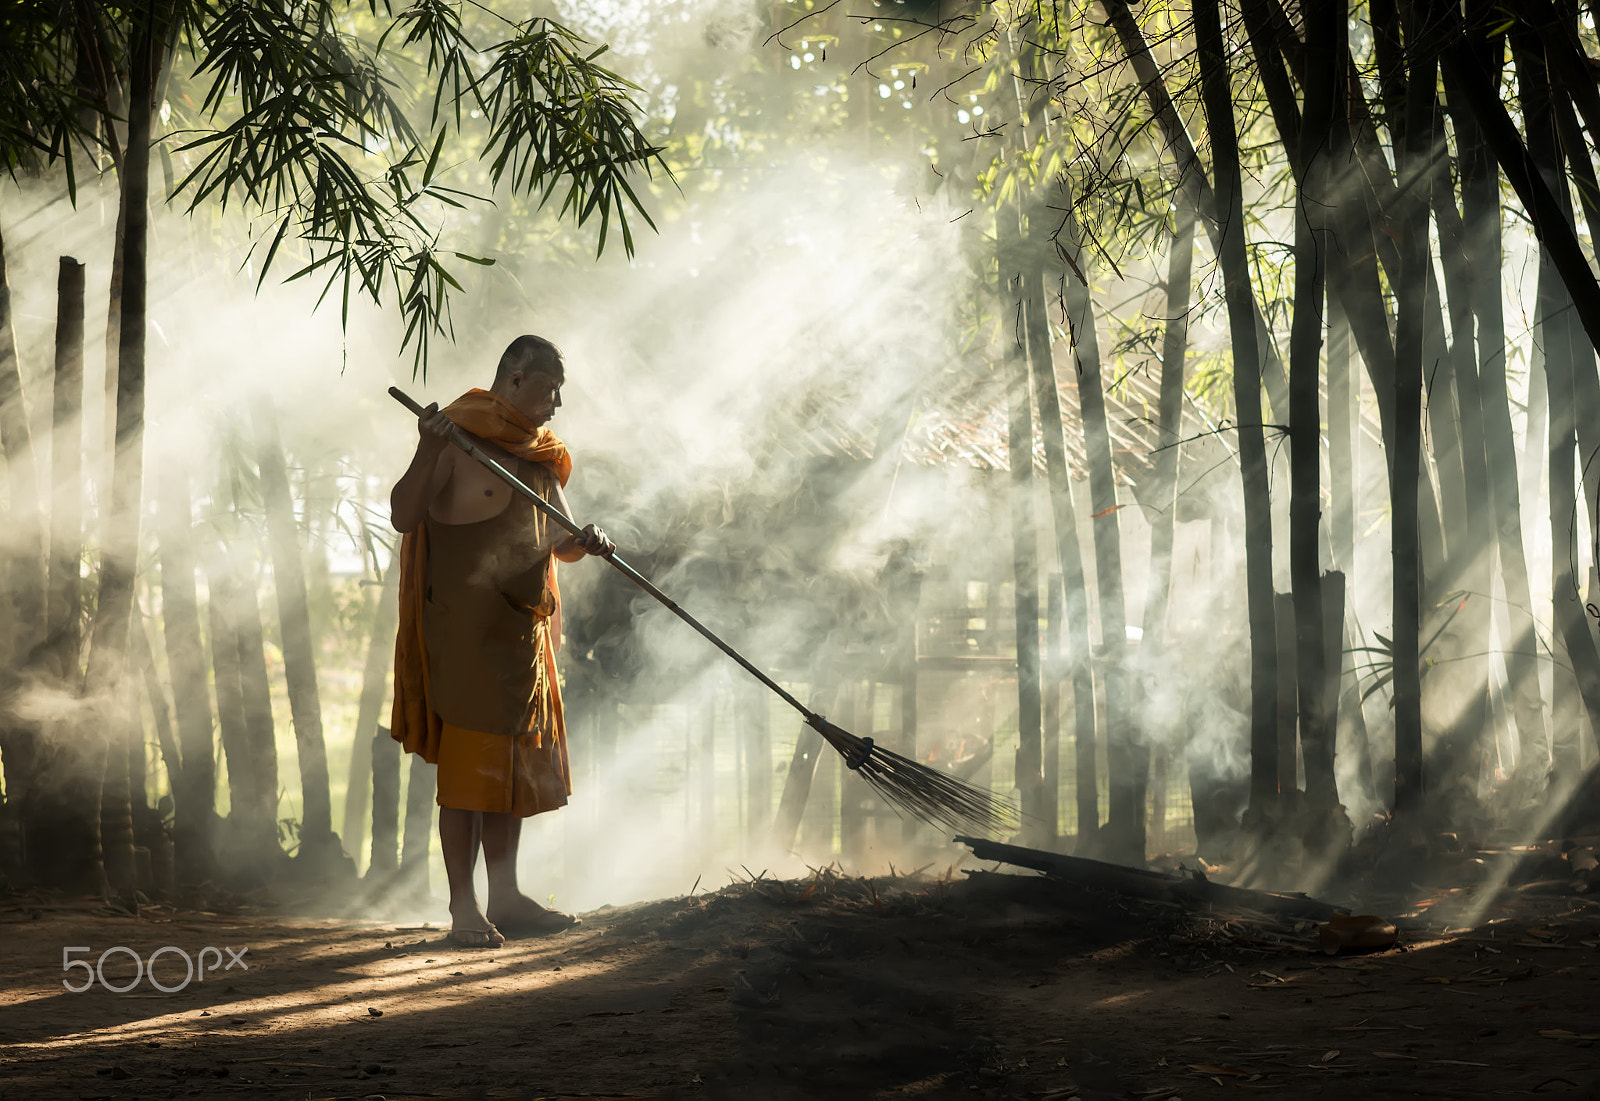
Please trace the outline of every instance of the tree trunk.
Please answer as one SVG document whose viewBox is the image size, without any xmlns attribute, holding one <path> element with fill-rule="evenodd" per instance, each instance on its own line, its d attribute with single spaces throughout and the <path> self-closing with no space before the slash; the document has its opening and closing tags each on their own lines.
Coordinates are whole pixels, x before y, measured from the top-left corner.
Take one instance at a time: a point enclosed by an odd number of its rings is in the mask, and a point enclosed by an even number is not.
<svg viewBox="0 0 1600 1101">
<path fill-rule="evenodd" d="M 1329 156 L 1336 120 L 1341 118 L 1340 74 L 1345 52 L 1347 11 L 1333 0 L 1307 0 L 1303 9 L 1307 38 L 1321 44 L 1307 55 L 1303 117 L 1298 156 L 1302 172 L 1295 222 L 1295 281 L 1289 369 L 1291 453 L 1290 534 L 1290 574 L 1295 614 L 1298 718 L 1305 768 L 1306 797 L 1311 818 L 1306 827 L 1319 845 L 1334 840 L 1326 834 L 1340 806 L 1334 769 L 1333 731 L 1327 728 L 1325 639 L 1321 561 L 1321 412 L 1319 392 L 1326 254 L 1331 242 L 1326 209 L 1337 198 L 1331 187 Z"/>
<path fill-rule="evenodd" d="M 1047 848 L 1055 850 L 1061 841 L 1060 820 L 1060 741 L 1062 729 L 1063 691 L 1068 678 L 1065 646 L 1064 601 L 1065 584 L 1059 571 L 1048 574 L 1045 590 L 1045 639 L 1041 670 L 1043 689 L 1042 712 L 1043 734 L 1043 770 L 1046 823 Z"/>
<path fill-rule="evenodd" d="M 1571 166 L 1572 182 L 1581 202 L 1586 225 L 1600 225 L 1600 185 L 1568 96 L 1557 94 L 1551 96 L 1555 122 L 1567 163 Z M 1579 345 L 1575 365 L 1575 389 L 1578 441 L 1581 455 L 1600 456 L 1600 378 L 1596 375 L 1594 353 Z M 1585 461 L 1579 472 L 1589 516 L 1600 517 L 1600 464 Z M 1568 217 L 1572 216 L 1570 192 L 1564 189 L 1561 198 Z"/>
<path fill-rule="evenodd" d="M 1276 753 L 1276 787 L 1281 805 L 1286 812 L 1295 806 L 1300 786 L 1300 758 L 1297 721 L 1299 688 L 1298 681 L 1296 616 L 1293 593 L 1275 593 L 1274 602 L 1276 644 L 1276 661 L 1278 672 L 1278 737 Z"/>
<path fill-rule="evenodd" d="M 1096 751 L 1096 716 L 1089 600 L 1081 553 L 1072 479 L 1068 467 L 1058 379 L 1055 371 L 1042 264 L 1031 262 L 1026 273 L 1025 316 L 1034 392 L 1039 411 L 1062 592 L 1065 636 L 1065 672 L 1073 693 L 1076 827 L 1079 854 L 1098 851 L 1099 816 Z"/>
<path fill-rule="evenodd" d="M 173 691 L 182 772 L 174 784 L 175 819 L 174 840 L 177 873 L 180 882 L 200 882 L 213 877 L 216 839 L 215 773 L 212 713 L 196 586 L 190 484 L 182 460 L 175 455 L 163 461 L 158 499 L 159 553 L 165 647 Z"/>
<path fill-rule="evenodd" d="M 9 283 L 3 237 L 0 237 L 0 440 L 9 477 L 8 548 L 3 582 L 9 623 L 2 645 L 9 643 L 18 664 L 31 660 L 33 650 L 44 637 L 46 580 L 39 488 L 39 474 L 15 341 Z"/>
<path fill-rule="evenodd" d="M 1105 671 L 1107 769 L 1109 782 L 1105 853 L 1111 860 L 1142 865 L 1145 859 L 1146 810 L 1150 750 L 1138 730 L 1132 711 L 1133 702 L 1128 686 L 1126 631 L 1127 621 L 1123 586 L 1120 518 L 1097 332 L 1090 287 L 1070 277 L 1064 278 L 1064 296 L 1071 338 L 1089 476 L 1101 629 L 1101 650 Z M 1068 250 L 1074 254 L 1078 271 L 1084 270 L 1080 232 L 1068 201 L 1064 233 Z"/>
<path fill-rule="evenodd" d="M 102 853 L 108 886 L 121 898 L 131 902 L 139 885 L 136 878 L 134 825 L 129 769 L 132 745 L 141 738 L 135 680 L 127 675 L 109 689 L 104 707 L 106 727 L 98 736 L 108 741 L 101 774 L 100 823 Z"/>
<path fill-rule="evenodd" d="M 1504 654 L 1518 739 L 1524 750 L 1540 754 L 1547 753 L 1548 737 L 1537 660 L 1538 647 L 1530 583 L 1522 534 L 1521 492 L 1505 370 L 1507 345 L 1501 289 L 1502 225 L 1499 170 L 1462 92 L 1446 67 L 1444 77 L 1458 144 L 1467 256 L 1474 258 L 1471 270 L 1486 454 L 1508 628 Z M 1490 33 L 1491 24 L 1501 19 L 1492 0 L 1468 0 L 1468 24 L 1483 31 L 1477 36 L 1479 63 L 1495 94 L 1499 95 L 1505 50 L 1504 35 Z M 1532 369 L 1531 378 L 1542 383 L 1543 371 Z M 1530 425 L 1542 427 L 1543 415 L 1530 418 Z"/>
<path fill-rule="evenodd" d="M 1527 415 L 1519 469 L 1519 490 L 1528 510 L 1527 524 L 1533 530 L 1548 530 L 1548 501 L 1543 494 L 1549 466 L 1548 441 L 1549 432 L 1548 399 L 1543 336 L 1533 340 L 1529 356 L 1529 378 L 1527 390 Z M 1556 708 L 1552 694 L 1545 739 L 1537 743 L 1520 745 L 1516 764 L 1518 793 L 1527 798 L 1542 798 L 1548 786 Z M 1544 686 L 1543 665 L 1548 655 L 1552 655 L 1560 639 L 1560 630 L 1553 630 L 1547 637 L 1537 633 L 1530 641 L 1536 648 L 1532 653 L 1539 662 L 1541 691 Z M 1548 587 L 1541 589 L 1540 611 L 1549 611 Z M 1543 513 L 1539 512 L 1541 500 L 1545 503 Z M 1536 313 L 1533 330 L 1538 333 Z"/>
<path fill-rule="evenodd" d="M 75 441 L 68 427 L 78 425 L 77 408 L 81 406 L 82 267 L 63 257 L 58 274 L 58 311 L 52 425 L 56 488 L 48 569 L 42 550 L 36 563 L 26 531 L 2 582 L 13 614 L 0 647 L 15 649 L 0 655 L 8 672 L 42 656 L 71 692 L 80 685 L 81 600 L 79 582 L 81 535 L 80 483 L 69 471 L 81 455 L 81 427 Z M 14 811 L 21 823 L 25 864 L 33 881 L 85 893 L 105 893 L 106 882 L 101 843 L 101 774 L 105 764 L 103 740 L 57 722 L 45 741 L 37 728 L 3 719 L 0 743 L 6 770 L 8 813 Z M 38 519 L 38 481 L 15 351 L 3 246 L 0 240 L 0 435 L 4 438 L 14 517 Z M 49 655 L 32 652 L 41 641 L 50 644 Z"/>
<path fill-rule="evenodd" d="M 133 663 L 138 673 L 127 678 L 129 700 L 127 754 L 131 816 L 135 849 L 135 879 L 139 889 L 149 891 L 156 886 L 154 877 L 156 857 L 171 844 L 160 813 L 150 800 L 149 780 L 151 771 L 148 749 L 149 740 L 139 704 L 139 684 L 145 686 L 159 747 L 174 749 L 171 763 L 178 764 L 170 723 L 170 710 L 155 670 L 147 620 L 138 612 L 132 624 Z"/>
<path fill-rule="evenodd" d="M 58 730 L 48 750 L 39 756 L 30 787 L 22 790 L 26 853 L 29 875 L 34 882 L 78 894 L 104 895 L 108 888 L 101 843 L 101 779 L 105 764 L 107 738 L 98 738 L 87 744 L 62 745 L 66 732 Z"/>
<path fill-rule="evenodd" d="M 152 115 L 158 45 L 166 36 L 156 25 L 158 2 L 152 0 L 134 11 L 128 113 L 128 139 L 120 179 L 120 210 L 124 218 L 123 258 L 116 365 L 117 386 L 110 505 L 104 528 L 100 580 L 85 679 L 86 696 L 114 707 L 127 699 L 127 656 L 140 537 L 146 354 L 148 202 Z M 116 781 L 118 752 L 113 744 L 109 776 Z M 110 810 L 120 824 L 120 806 Z M 89 737 L 105 737 L 96 731 Z"/>
<path fill-rule="evenodd" d="M 1034 416 L 1027 315 L 1031 274 L 1042 267 L 1045 219 L 1030 218 L 1025 196 L 1032 190 L 1019 184 L 1017 206 L 999 211 L 999 269 L 1003 317 L 1015 317 L 1004 356 L 1007 367 L 1008 455 L 1017 655 L 1019 744 L 1013 773 L 1021 797 L 1024 835 L 1032 845 L 1048 844 L 1053 837 L 1044 774 L 1044 708 L 1040 641 L 1039 546 L 1033 464 Z M 1011 40 L 1018 57 L 1012 83 L 1018 106 L 1017 139 L 1010 154 L 1021 181 L 1027 147 L 1049 137 L 1042 96 L 1030 104 L 1029 95 L 1037 65 L 1036 48 Z M 1038 231 L 1040 240 L 1029 238 Z"/>
<path fill-rule="evenodd" d="M 778 809 L 774 816 L 770 842 L 772 850 L 778 854 L 787 854 L 794 850 L 815 777 L 819 760 L 827 750 L 820 734 L 807 724 L 802 723 L 792 755 Z M 808 708 L 814 711 L 823 706 L 827 696 L 824 690 L 814 686 L 808 702 Z"/>
<path fill-rule="evenodd" d="M 75 684 L 80 675 L 83 607 L 80 576 L 83 548 L 82 426 L 84 337 L 84 266 L 68 256 L 59 261 L 53 396 L 51 482 L 51 539 L 49 559 L 49 592 L 46 636 L 57 675 Z"/>
<path fill-rule="evenodd" d="M 27 661 L 42 629 L 43 559 L 35 568 L 26 533 L 28 519 L 38 517 L 38 480 L 14 334 L 4 239 L 0 234 L 0 447 L 4 450 L 12 514 L 23 523 L 22 538 L 0 556 L 0 656 L 0 698 L 12 694 L 14 677 Z M 4 767 L 6 798 L 3 810 L 22 839 L 24 864 L 31 862 L 26 849 L 29 834 L 44 827 L 43 821 L 27 822 L 30 812 L 43 806 L 29 797 L 38 782 L 41 750 L 38 729 L 13 717 L 8 707 L 0 711 L 0 758 Z"/>
<path fill-rule="evenodd" d="M 221 738 L 227 766 L 229 802 L 229 838 L 233 865 L 254 868 L 279 851 L 276 836 L 276 758 L 270 704 L 267 694 L 258 614 L 252 628 L 248 624 L 249 611 L 254 608 L 254 591 L 245 591 L 228 548 L 218 543 L 207 552 L 206 565 L 209 592 L 208 613 Z M 246 646 L 245 635 L 253 637 L 253 644 Z"/>
<path fill-rule="evenodd" d="M 151 710 L 158 743 L 173 799 L 175 813 L 181 818 L 177 794 L 183 790 L 183 758 L 172 728 L 172 716 L 155 662 L 154 650 L 148 631 L 143 623 L 136 623 L 132 639 L 135 662 L 139 668 L 147 702 Z"/>
<path fill-rule="evenodd" d="M 1158 448 L 1146 503 L 1151 525 L 1150 560 L 1138 659 L 1144 676 L 1164 682 L 1170 678 L 1164 644 L 1170 599 L 1175 531 L 1184 376 L 1191 297 L 1195 212 L 1181 192 L 1176 202 L 1176 229 L 1169 250 L 1157 426 Z M 1152 731 L 1155 756 L 1155 786 L 1151 816 L 1154 846 L 1165 850 L 1168 771 L 1173 739 L 1180 732 L 1164 720 Z"/>
<path fill-rule="evenodd" d="M 242 571 L 235 565 L 233 574 L 235 585 L 231 597 L 245 725 L 247 733 L 246 746 L 253 774 L 251 778 L 257 814 L 264 818 L 265 838 L 272 840 L 272 852 L 277 849 L 280 784 L 275 722 L 272 710 L 270 681 L 267 669 L 263 623 L 256 580 L 250 571 Z M 230 767 L 230 784 L 234 776 Z"/>
<path fill-rule="evenodd" d="M 1033 478 L 1033 420 L 1025 327 L 1015 332 L 1003 321 L 1001 352 L 1006 372 L 1010 526 L 1013 564 L 1019 746 L 1015 763 L 1015 782 L 1021 794 L 1023 822 L 1033 824 L 1024 835 L 1030 845 L 1040 843 L 1037 830 L 1043 823 L 1043 719 L 1039 636 L 1038 547 Z M 1019 270 L 1023 245 L 1016 230 L 1020 215 L 1008 206 L 1000 209 L 999 259 L 1001 316 L 1023 326 L 1024 277 Z"/>
<path fill-rule="evenodd" d="M 380 726 L 370 740 L 372 803 L 370 860 L 366 874 L 367 881 L 380 883 L 397 872 L 400 813 L 400 763 L 403 755 L 399 745 L 390 735 L 388 728 Z"/>
<path fill-rule="evenodd" d="M 109 285 L 102 388 L 104 433 L 102 437 L 108 444 L 115 439 L 118 377 L 118 351 L 120 344 L 122 298 L 126 245 L 127 212 L 124 203 L 119 202 L 114 231 L 112 264 Z M 109 448 L 100 452 L 101 462 L 96 472 L 96 500 L 99 506 L 102 540 L 105 536 L 104 527 L 108 521 L 114 461 L 114 449 Z M 119 177 L 124 168 L 119 166 Z"/>
<path fill-rule="evenodd" d="M 397 626 L 399 561 L 396 554 L 385 573 L 376 604 L 364 669 L 344 810 L 342 836 L 346 851 L 353 855 L 359 852 L 363 838 L 368 792 L 372 782 L 371 749 L 373 742 L 369 732 L 377 729 L 387 691 L 387 681 L 392 664 Z"/>
<path fill-rule="evenodd" d="M 1396 435 L 1394 346 L 1388 334 L 1398 323 L 1389 315 L 1379 284 L 1378 260 L 1392 288 L 1403 281 L 1401 252 L 1391 235 L 1401 199 L 1359 76 L 1352 61 L 1347 67 L 1347 91 L 1353 154 L 1349 156 L 1348 183 L 1360 186 L 1366 202 L 1339 205 L 1340 241 L 1352 243 L 1345 245 L 1349 272 L 1347 306 L 1377 400 L 1388 468 L 1392 478 Z M 1418 461 L 1418 523 L 1423 577 L 1445 578 L 1447 551 L 1439 498 L 1424 466 Z M 1423 354 L 1443 355 L 1438 302 L 1424 290 Z M 1391 125 L 1403 133 L 1403 121 L 1391 112 Z M 1360 223 L 1364 207 L 1365 224 L 1352 228 L 1347 218 Z M 1342 150 L 1332 158 L 1337 163 L 1346 158 Z M 1342 144 L 1345 139 L 1342 126 L 1335 138 Z M 1380 318 L 1386 318 L 1383 328 L 1373 331 Z M 1432 273 L 1430 266 L 1426 274 L 1431 285 Z"/>
<path fill-rule="evenodd" d="M 262 497 L 269 531 L 289 699 L 296 739 L 303 800 L 299 855 L 316 865 L 339 854 L 338 838 L 332 832 L 329 781 L 302 548 L 276 416 L 268 398 L 252 403 L 257 438 Z"/>
<path fill-rule="evenodd" d="M 1350 323 L 1331 284 L 1328 311 L 1327 388 L 1328 394 L 1328 456 L 1331 509 L 1328 524 L 1333 565 L 1351 578 L 1354 564 L 1357 522 L 1358 450 L 1356 444 L 1359 437 L 1359 390 L 1352 369 Z"/>
<path fill-rule="evenodd" d="M 1458 652 L 1467 644 L 1448 594 L 1460 588 L 1473 536 L 1462 458 L 1456 394 L 1437 283 L 1427 248 L 1408 254 L 1403 236 L 1391 230 L 1375 239 L 1398 302 L 1409 302 L 1421 315 L 1406 324 L 1419 330 L 1418 377 L 1429 398 L 1425 407 L 1433 455 L 1421 454 L 1421 427 L 1417 435 L 1418 635 L 1424 625 L 1441 652 Z M 1416 184 L 1432 182 L 1444 150 L 1437 145 L 1431 106 L 1409 101 L 1407 63 L 1417 66 L 1423 53 L 1431 57 L 1434 44 L 1419 37 L 1428 21 L 1408 7 L 1405 18 L 1417 23 L 1402 37 L 1401 16 L 1391 0 L 1384 0 L 1374 8 L 1374 41 L 1380 75 L 1380 96 L 1402 177 L 1398 189 L 1389 174 L 1361 95 L 1360 143 L 1368 178 L 1378 181 L 1369 203 L 1375 215 L 1395 224 L 1412 215 Z M 1396 711 L 1400 734 L 1395 750 L 1411 764 L 1420 785 L 1424 715 L 1441 746 L 1449 743 L 1452 728 L 1433 729 L 1434 716 L 1456 713 L 1458 698 L 1470 691 L 1455 664 L 1437 668 L 1425 682 L 1418 676 L 1418 730 L 1413 739 L 1403 712 Z M 1417 95 L 1432 100 L 1436 81 L 1429 63 L 1429 82 Z M 1391 387 L 1410 387 L 1403 370 L 1397 368 Z M 1397 319 L 1396 357 L 1410 354 L 1410 344 L 1401 344 Z M 1412 139 L 1429 142 L 1425 152 L 1406 152 Z M 1410 446 L 1407 438 L 1396 434 L 1392 455 Z M 1430 469 L 1439 475 L 1436 499 Z M 1351 81 L 1352 96 L 1360 95 L 1357 82 Z M 1390 477 L 1398 477 L 1391 457 Z M 1420 125 L 1426 133 L 1411 134 Z"/>
<path fill-rule="evenodd" d="M 1075 789 L 1077 846 L 1080 853 L 1099 852 L 1099 818 L 1096 751 L 1096 715 L 1089 600 L 1081 553 L 1072 480 L 1067 465 L 1064 427 L 1044 282 L 1044 230 L 1054 218 L 1045 212 L 1052 202 L 1037 197 L 1021 226 L 1025 247 L 1022 256 L 1022 316 L 1033 396 L 1041 431 L 1059 571 L 1051 575 L 1053 584 L 1058 577 L 1062 592 L 1051 591 L 1047 606 L 1059 603 L 1068 638 L 1062 640 L 1052 632 L 1052 646 L 1065 642 L 1064 669 L 1055 664 L 1046 685 L 1051 704 L 1059 705 L 1060 671 L 1070 679 L 1074 700 Z M 1040 813 L 1048 820 L 1048 837 L 1053 841 L 1059 818 L 1059 720 L 1042 713 Z M 1035 48 L 1027 45 L 1019 56 L 1021 80 L 1016 82 L 1019 109 L 1033 132 L 1047 141 L 1053 140 L 1046 96 L 1037 91 Z M 1055 182 L 1053 201 L 1063 209 L 1071 209 L 1072 195 L 1062 176 Z M 1090 330 L 1093 335 L 1092 314 L 1085 310 Z"/>
<path fill-rule="evenodd" d="M 84 684 L 97 716 L 87 737 L 110 739 L 103 757 L 100 828 L 103 859 L 108 886 L 129 900 L 137 888 L 130 764 L 134 741 L 143 742 L 134 684 L 128 662 L 140 534 L 146 353 L 149 162 L 155 66 L 154 3 L 135 13 L 131 60 L 128 144 L 119 178 L 122 261 L 115 357 L 107 359 L 108 384 L 115 364 L 115 396 L 108 395 L 109 506 L 103 514 L 99 584 Z"/>
<path fill-rule="evenodd" d="M 1419 646 L 1421 595 L 1421 553 L 1418 522 L 1418 483 L 1422 458 L 1421 419 L 1427 284 L 1431 268 L 1427 221 L 1431 174 L 1429 160 L 1435 155 L 1433 118 L 1435 63 L 1418 21 L 1423 17 L 1412 7 L 1405 37 L 1411 68 L 1406 75 L 1403 140 L 1396 141 L 1396 162 L 1402 190 L 1395 212 L 1399 237 L 1401 279 L 1396 282 L 1397 314 L 1395 345 L 1395 443 L 1391 482 L 1391 549 L 1393 557 L 1393 698 L 1395 714 L 1395 814 L 1413 817 L 1423 809 L 1423 764 Z M 1374 23 L 1385 34 L 1397 34 L 1399 15 L 1387 3 L 1374 12 Z"/>
<path fill-rule="evenodd" d="M 1344 263 L 1336 258 L 1329 275 L 1329 332 L 1327 366 L 1330 483 L 1332 510 L 1329 523 L 1333 565 L 1345 575 L 1345 591 L 1353 594 L 1359 476 L 1360 405 L 1358 384 L 1351 364 L 1351 327 L 1338 295 L 1336 274 Z M 1354 638 L 1348 617 L 1341 615 L 1341 621 L 1328 636 L 1342 642 L 1338 677 L 1335 745 L 1345 745 L 1344 757 L 1356 757 L 1355 774 L 1360 795 L 1369 803 L 1380 802 L 1372 776 L 1370 749 L 1360 696 Z M 1330 649 L 1328 660 L 1331 664 L 1335 657 Z"/>
<path fill-rule="evenodd" d="M 1245 516 L 1246 582 L 1251 659 L 1251 801 L 1247 814 L 1254 829 L 1265 829 L 1277 811 L 1277 659 L 1271 564 L 1272 535 L 1267 461 L 1262 423 L 1260 363 L 1254 304 L 1245 242 L 1238 143 L 1233 118 L 1233 98 L 1217 0 L 1198 0 L 1194 8 L 1197 47 L 1200 59 L 1203 103 L 1212 139 L 1217 184 L 1212 218 L 1220 228 L 1217 255 L 1222 269 L 1232 343 L 1233 374 Z"/>
<path fill-rule="evenodd" d="M 1580 372 L 1594 373 L 1593 350 L 1583 341 L 1573 315 L 1583 309 L 1556 260 L 1558 252 L 1547 243 L 1541 251 L 1536 320 L 1541 332 L 1548 392 L 1549 426 L 1548 452 L 1550 525 L 1552 544 L 1552 615 L 1555 629 L 1561 636 L 1592 728 L 1600 740 L 1600 657 L 1588 622 L 1574 567 L 1579 553 L 1573 541 L 1577 531 L 1576 511 L 1581 495 L 1575 464 Z M 1531 163 L 1555 199 L 1569 232 L 1570 205 L 1543 56 L 1536 39 L 1526 31 L 1513 31 L 1511 38 L 1523 116 L 1527 121 L 1527 150 Z"/>
<path fill-rule="evenodd" d="M 1466 543 L 1453 549 L 1454 575 L 1466 601 L 1457 614 L 1460 660 L 1450 663 L 1450 684 L 1455 701 L 1467 701 L 1456 718 L 1446 718 L 1441 740 L 1439 779 L 1448 801 L 1434 809 L 1447 821 L 1459 821 L 1475 805 L 1482 760 L 1482 739 L 1491 722 L 1490 686 L 1491 600 L 1495 537 L 1481 525 L 1469 524 L 1463 534 Z M 1449 364 L 1454 377 L 1460 426 L 1462 473 L 1468 499 L 1479 502 L 1494 501 L 1488 466 L 1483 410 L 1474 344 L 1474 294 L 1465 227 L 1450 188 L 1448 162 L 1438 160 L 1433 181 L 1433 206 L 1438 227 L 1452 336 Z"/>
<path fill-rule="evenodd" d="M 1191 303 L 1195 212 L 1182 195 L 1177 199 L 1175 234 L 1170 246 L 1166 284 L 1166 321 L 1163 337 L 1157 431 L 1158 449 L 1152 477 L 1150 572 L 1143 619 L 1141 650 L 1151 654 L 1151 664 L 1160 663 L 1170 596 L 1177 494 L 1184 374 Z"/>
<path fill-rule="evenodd" d="M 399 873 L 407 892 L 425 898 L 429 896 L 429 855 L 430 839 L 434 831 L 436 778 L 436 766 L 425 761 L 420 754 L 411 754 L 406 795 L 401 857 Z"/>
</svg>

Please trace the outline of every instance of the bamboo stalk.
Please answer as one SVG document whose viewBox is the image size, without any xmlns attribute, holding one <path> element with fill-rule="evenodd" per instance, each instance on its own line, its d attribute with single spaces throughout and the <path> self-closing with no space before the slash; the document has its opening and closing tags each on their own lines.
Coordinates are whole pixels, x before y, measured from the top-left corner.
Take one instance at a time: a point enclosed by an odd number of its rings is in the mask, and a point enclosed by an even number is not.
<svg viewBox="0 0 1600 1101">
<path fill-rule="evenodd" d="M 395 559 L 387 568 L 377 598 L 363 672 L 362 685 L 349 767 L 341 835 L 346 852 L 358 853 L 363 843 L 367 818 L 368 794 L 372 784 L 371 731 L 378 730 L 381 709 L 386 696 L 388 677 L 393 661 L 398 615 L 398 595 L 399 563 Z"/>
<path fill-rule="evenodd" d="M 1234 394 L 1245 510 L 1246 591 L 1251 653 L 1251 799 L 1249 813 L 1254 823 L 1263 824 L 1273 816 L 1277 802 L 1276 762 L 1278 694 L 1277 654 L 1271 570 L 1272 535 L 1266 453 L 1262 421 L 1260 364 L 1263 352 L 1257 342 L 1256 319 L 1245 242 L 1238 143 L 1233 116 L 1233 99 L 1217 0 L 1197 0 L 1194 9 L 1197 46 L 1200 56 L 1203 104 L 1212 137 L 1217 188 L 1210 218 L 1220 227 L 1215 247 L 1222 270 L 1233 351 Z"/>
<path fill-rule="evenodd" d="M 288 693 L 296 742 L 302 794 L 301 856 L 314 862 L 333 861 L 340 851 L 337 837 L 332 833 L 329 776 L 302 547 L 276 415 L 269 399 L 252 403 L 263 502 L 267 520 Z"/>
<path fill-rule="evenodd" d="M 84 293 L 85 267 L 70 257 L 60 257 L 58 274 L 52 421 L 49 576 L 49 591 L 46 635 L 59 675 L 75 681 L 82 674 L 79 667 L 82 636 L 83 487 L 82 482 L 83 434 L 82 420 L 83 388 Z"/>
</svg>

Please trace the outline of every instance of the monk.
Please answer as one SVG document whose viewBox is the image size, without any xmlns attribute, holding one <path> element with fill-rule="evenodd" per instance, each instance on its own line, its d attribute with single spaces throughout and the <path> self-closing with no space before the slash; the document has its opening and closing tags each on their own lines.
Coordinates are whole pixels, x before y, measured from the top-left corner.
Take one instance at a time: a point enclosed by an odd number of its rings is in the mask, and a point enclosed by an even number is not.
<svg viewBox="0 0 1600 1101">
<path fill-rule="evenodd" d="M 538 935 L 569 927 L 577 921 L 522 894 L 517 881 L 517 851 L 523 818 L 564 806 L 571 791 L 565 728 L 554 657 L 560 641 L 560 601 L 555 564 L 614 552 L 609 538 L 591 524 L 575 537 L 550 520 L 491 470 L 448 441 L 452 424 L 569 518 L 563 487 L 573 467 L 566 448 L 546 426 L 559 407 L 565 367 L 557 347 L 539 336 L 520 336 L 505 350 L 490 390 L 472 390 L 443 409 L 430 404 L 418 422 L 419 441 L 413 460 L 391 493 L 392 523 L 401 534 L 400 625 L 396 651 L 395 699 L 391 733 L 406 749 L 436 764 L 441 846 L 449 884 L 453 942 L 466 947 L 498 948 L 511 935 Z M 489 876 L 487 913 L 479 907 L 472 879 L 481 847 Z"/>
</svg>

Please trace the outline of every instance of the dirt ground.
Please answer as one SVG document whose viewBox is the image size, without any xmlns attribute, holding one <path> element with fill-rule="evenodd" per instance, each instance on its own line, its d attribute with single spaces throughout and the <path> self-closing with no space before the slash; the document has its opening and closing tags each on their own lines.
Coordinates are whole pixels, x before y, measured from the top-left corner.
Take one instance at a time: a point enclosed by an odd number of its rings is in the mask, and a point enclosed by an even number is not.
<svg viewBox="0 0 1600 1101">
<path fill-rule="evenodd" d="M 1312 926 L 1244 914 L 1199 913 L 1075 889 L 1030 875 L 983 873 L 946 880 L 843 877 L 824 870 L 808 881 L 742 881 L 715 893 L 588 913 L 579 929 L 486 952 L 452 948 L 437 927 L 153 908 L 136 917 L 60 898 L 0 898 L 0 1099 L 278 1098 L 329 1099 L 604 1097 L 1177 1099 L 1258 1095 L 1298 1098 L 1541 1096 L 1600 1099 L 1600 897 L 1512 891 L 1470 928 L 1453 927 L 1445 905 L 1465 906 L 1471 892 L 1448 893 L 1410 911 L 1401 947 L 1366 956 L 1323 956 Z M 248 949 L 243 962 L 167 995 L 143 981 L 127 993 L 64 990 L 64 946 L 93 963 L 108 946 L 124 946 L 144 957 L 163 947 Z M 105 979 L 121 987 L 136 973 L 126 952 L 106 960 Z M 166 952 L 156 974 L 170 988 L 184 977 L 182 957 Z"/>
</svg>

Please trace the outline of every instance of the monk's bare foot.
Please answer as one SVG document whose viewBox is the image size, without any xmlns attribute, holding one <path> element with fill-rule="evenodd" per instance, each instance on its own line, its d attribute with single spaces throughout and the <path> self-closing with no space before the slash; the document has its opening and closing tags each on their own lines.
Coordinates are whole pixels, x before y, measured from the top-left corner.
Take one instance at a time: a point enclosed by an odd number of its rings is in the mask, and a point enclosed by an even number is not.
<svg viewBox="0 0 1600 1101">
<path fill-rule="evenodd" d="M 565 913 L 545 907 L 524 895 L 518 893 L 507 899 L 492 899 L 490 905 L 491 920 L 496 926 L 503 927 L 509 936 L 536 936 L 560 931 L 579 924 L 579 919 Z"/>
<path fill-rule="evenodd" d="M 470 907 L 452 907 L 452 927 L 449 937 L 450 941 L 458 946 L 470 948 L 497 948 L 505 944 L 505 938 L 474 904 Z"/>
</svg>

